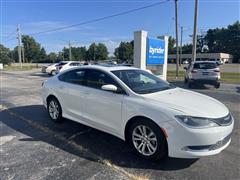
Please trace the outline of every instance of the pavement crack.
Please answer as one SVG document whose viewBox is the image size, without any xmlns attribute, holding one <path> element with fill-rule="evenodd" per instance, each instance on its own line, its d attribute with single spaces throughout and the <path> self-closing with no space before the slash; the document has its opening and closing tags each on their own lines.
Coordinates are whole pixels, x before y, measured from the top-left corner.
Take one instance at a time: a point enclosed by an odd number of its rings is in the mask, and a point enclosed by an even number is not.
<svg viewBox="0 0 240 180">
<path fill-rule="evenodd" d="M 78 136 L 89 132 L 91 131 L 91 128 L 87 129 L 86 131 L 82 131 L 75 134 L 74 134 L 68 138 L 68 141 L 70 141 L 74 139 Z"/>
</svg>

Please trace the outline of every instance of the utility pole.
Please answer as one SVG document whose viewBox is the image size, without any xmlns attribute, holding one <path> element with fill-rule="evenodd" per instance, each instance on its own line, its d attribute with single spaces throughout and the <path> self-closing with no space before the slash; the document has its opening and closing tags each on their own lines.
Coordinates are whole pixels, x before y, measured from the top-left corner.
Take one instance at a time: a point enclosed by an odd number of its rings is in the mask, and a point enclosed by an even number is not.
<svg viewBox="0 0 240 180">
<path fill-rule="evenodd" d="M 22 48 L 22 61 L 24 64 L 25 60 L 24 47 L 22 46 L 21 50 Z"/>
<path fill-rule="evenodd" d="M 71 47 L 71 43 L 69 39 L 69 61 L 73 60 L 72 59 L 72 54 Z"/>
<path fill-rule="evenodd" d="M 194 63 L 196 59 L 196 52 L 197 36 L 197 28 L 198 12 L 198 0 L 195 0 L 195 7 L 194 20 L 194 24 L 193 37 L 193 41 L 192 45 L 193 43 L 192 52 L 192 63 Z"/>
<path fill-rule="evenodd" d="M 180 42 L 180 59 L 179 57 L 180 61 L 180 64 L 179 64 L 181 67 L 182 59 L 182 46 L 183 32 L 183 26 L 181 26 L 181 35 L 180 39 L 181 37 Z"/>
<path fill-rule="evenodd" d="M 179 54 L 178 39 L 178 0 L 175 0 L 175 18 L 176 34 L 176 79 L 178 79 L 179 75 Z"/>
<path fill-rule="evenodd" d="M 94 63 L 96 58 L 95 51 L 95 42 L 94 44 Z"/>
<path fill-rule="evenodd" d="M 18 23 L 17 28 L 17 32 L 18 46 L 18 56 L 21 69 L 22 68 L 22 64 L 21 53 L 21 37 L 20 30 L 20 26 Z"/>
</svg>

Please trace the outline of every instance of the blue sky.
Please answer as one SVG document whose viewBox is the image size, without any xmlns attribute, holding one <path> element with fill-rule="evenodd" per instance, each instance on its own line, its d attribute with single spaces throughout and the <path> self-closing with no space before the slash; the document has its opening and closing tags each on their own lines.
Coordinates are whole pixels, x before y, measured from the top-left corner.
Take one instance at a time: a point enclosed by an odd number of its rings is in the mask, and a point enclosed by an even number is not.
<svg viewBox="0 0 240 180">
<path fill-rule="evenodd" d="M 16 24 L 20 24 L 22 34 L 30 34 L 55 28 L 70 25 L 105 16 L 136 8 L 161 1 L 141 0 L 68 0 L 1 0 L 1 43 L 10 48 L 17 46 L 17 40 L 10 40 L 16 36 Z M 67 46 L 67 41 L 71 40 L 73 46 L 87 46 L 93 42 L 102 42 L 106 44 L 111 54 L 120 41 L 132 40 L 134 30 L 145 30 L 149 32 L 149 36 L 153 37 L 165 34 L 175 36 L 175 29 L 174 18 L 175 14 L 174 7 L 174 0 L 162 4 L 129 14 L 98 22 L 54 32 L 33 36 L 48 52 L 52 51 L 56 52 L 61 50 L 65 46 Z M 240 0 L 199 0 L 199 15 L 198 32 L 205 31 L 209 28 L 224 27 L 240 19 Z M 192 34 L 194 7 L 194 0 L 179 0 L 179 24 L 184 27 L 184 32 L 183 43 L 191 42 L 190 34 Z"/>
</svg>

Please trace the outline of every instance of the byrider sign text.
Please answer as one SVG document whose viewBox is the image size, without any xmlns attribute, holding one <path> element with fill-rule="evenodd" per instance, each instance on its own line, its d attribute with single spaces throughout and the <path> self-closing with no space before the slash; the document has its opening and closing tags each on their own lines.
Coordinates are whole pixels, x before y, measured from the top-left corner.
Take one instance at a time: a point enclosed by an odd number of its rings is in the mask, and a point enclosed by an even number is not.
<svg viewBox="0 0 240 180">
<path fill-rule="evenodd" d="M 146 63 L 148 65 L 160 65 L 164 64 L 165 48 L 165 41 L 160 39 L 148 38 L 147 39 L 147 46 Z"/>
</svg>

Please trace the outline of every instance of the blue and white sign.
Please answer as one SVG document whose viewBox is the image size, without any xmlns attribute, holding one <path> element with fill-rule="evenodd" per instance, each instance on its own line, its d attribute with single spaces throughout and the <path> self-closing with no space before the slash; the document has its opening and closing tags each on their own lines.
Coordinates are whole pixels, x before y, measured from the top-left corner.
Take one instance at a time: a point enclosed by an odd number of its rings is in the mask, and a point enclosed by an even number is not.
<svg viewBox="0 0 240 180">
<path fill-rule="evenodd" d="M 165 41 L 160 39 L 148 38 L 147 39 L 147 46 L 146 63 L 148 65 L 160 65 L 164 64 L 165 48 Z"/>
</svg>

